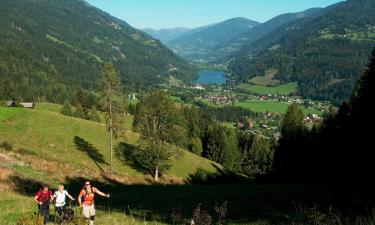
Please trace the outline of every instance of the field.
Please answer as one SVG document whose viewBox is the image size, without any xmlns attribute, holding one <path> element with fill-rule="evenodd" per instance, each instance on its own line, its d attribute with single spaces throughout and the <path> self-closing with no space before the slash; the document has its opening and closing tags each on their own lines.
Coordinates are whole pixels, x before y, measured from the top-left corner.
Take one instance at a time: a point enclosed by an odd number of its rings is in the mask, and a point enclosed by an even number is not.
<svg viewBox="0 0 375 225">
<path fill-rule="evenodd" d="M 290 83 L 276 86 L 272 87 L 272 86 L 252 85 L 244 83 L 237 85 L 236 88 L 251 93 L 262 95 L 269 95 L 267 94 L 276 95 L 289 95 L 294 93 L 297 91 L 298 85 L 295 81 L 294 83 Z"/>
<path fill-rule="evenodd" d="M 256 85 L 267 86 L 275 86 L 279 84 L 280 82 L 279 80 L 275 80 L 274 78 L 278 71 L 278 70 L 274 68 L 271 68 L 265 71 L 263 76 L 257 76 L 249 80 L 248 83 Z"/>
<path fill-rule="evenodd" d="M 252 111 L 257 112 L 266 112 L 281 113 L 285 113 L 289 105 L 285 102 L 273 101 L 248 101 L 244 102 L 239 102 L 235 103 L 235 106 L 237 106 L 249 109 Z M 317 110 L 312 110 L 307 108 L 301 107 L 304 113 L 307 114 L 321 114 L 321 112 Z"/>
</svg>

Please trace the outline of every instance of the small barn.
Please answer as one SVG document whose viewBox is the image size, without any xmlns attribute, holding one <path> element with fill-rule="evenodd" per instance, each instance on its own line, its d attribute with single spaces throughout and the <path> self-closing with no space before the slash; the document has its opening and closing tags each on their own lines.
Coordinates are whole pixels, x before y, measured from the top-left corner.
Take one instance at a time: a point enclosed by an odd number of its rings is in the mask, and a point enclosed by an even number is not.
<svg viewBox="0 0 375 225">
<path fill-rule="evenodd" d="M 16 107 L 17 105 L 17 103 L 15 101 L 11 100 L 10 101 L 6 101 L 5 104 L 6 107 Z"/>
<path fill-rule="evenodd" d="M 23 106 L 23 108 L 28 108 L 33 109 L 35 107 L 35 103 L 33 102 L 23 102 L 25 103 L 20 103 L 21 106 Z"/>
</svg>

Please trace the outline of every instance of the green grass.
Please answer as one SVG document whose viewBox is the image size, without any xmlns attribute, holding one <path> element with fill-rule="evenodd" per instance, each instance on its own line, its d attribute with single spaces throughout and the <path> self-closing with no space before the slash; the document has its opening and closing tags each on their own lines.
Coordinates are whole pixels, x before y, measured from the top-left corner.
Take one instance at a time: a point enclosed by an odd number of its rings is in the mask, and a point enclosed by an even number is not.
<svg viewBox="0 0 375 225">
<path fill-rule="evenodd" d="M 0 107 L 0 137 L 12 145 L 14 149 L 25 149 L 38 155 L 44 156 L 49 158 L 51 162 L 62 163 L 72 170 L 82 171 L 82 167 L 99 174 L 100 170 L 94 161 L 90 159 L 86 153 L 76 149 L 74 142 L 74 137 L 77 136 L 83 139 L 93 146 L 102 155 L 105 162 L 100 164 L 104 171 L 108 171 L 109 155 L 108 144 L 109 146 L 109 138 L 104 124 L 64 116 L 59 113 L 55 112 L 58 107 L 55 105 L 45 105 L 41 104 L 34 110 L 30 110 L 18 108 L 8 108 Z M 176 176 L 183 178 L 194 172 L 201 167 L 214 169 L 209 160 L 204 159 L 183 150 L 183 156 L 177 159 L 173 159 L 174 164 L 171 169 L 167 171 L 167 175 Z M 114 156 L 114 171 L 120 175 L 125 177 L 140 176 L 144 176 L 124 163 L 119 159 Z M 126 142 L 133 145 L 138 145 L 138 134 L 130 131 L 126 131 L 123 137 L 116 142 Z M 126 117 L 127 127 L 132 125 L 132 117 Z"/>
<path fill-rule="evenodd" d="M 257 112 L 266 112 L 285 113 L 287 109 L 288 105 L 287 103 L 275 101 L 250 101 L 246 102 L 239 102 L 235 103 L 235 106 L 237 106 L 249 109 L 252 111 Z"/>
<path fill-rule="evenodd" d="M 332 206 L 332 202 L 336 202 L 334 210 L 342 211 L 342 216 L 346 216 L 345 211 L 350 211 L 350 205 L 363 203 L 367 200 L 359 194 L 355 194 L 348 189 L 343 188 L 338 191 L 334 188 L 323 185 L 256 185 L 252 184 L 234 185 L 179 186 L 121 185 L 108 186 L 102 183 L 92 183 L 97 187 L 112 194 L 110 216 L 107 210 L 107 201 L 99 197 L 96 198 L 97 218 L 96 225 L 118 224 L 187 224 L 198 204 L 202 204 L 202 209 L 207 211 L 214 219 L 216 214 L 214 210 L 215 202 L 220 203 L 227 202 L 227 211 L 226 224 L 242 224 L 251 225 L 260 224 L 269 225 L 292 224 L 306 224 L 314 218 L 311 214 L 311 208 L 319 204 L 318 211 L 322 212 Z M 25 196 L 8 192 L 3 193 L 0 197 L 0 217 L 4 225 L 13 224 L 21 216 L 30 215 L 37 210 L 32 201 L 32 196 Z M 307 217 L 305 222 L 289 223 L 286 215 L 291 218 Z M 174 209 L 181 218 L 180 223 L 172 223 L 171 215 Z M 67 184 L 72 195 L 76 196 L 81 188 Z M 340 223 L 328 223 L 332 225 L 345 225 Z M 374 217 L 370 214 L 370 220 L 374 221 Z M 316 222 L 317 225 L 329 224 Z M 350 192 L 351 198 L 347 198 Z M 362 223 L 368 225 L 374 223 Z M 54 214 L 51 208 L 50 213 Z M 320 217 L 324 216 L 320 213 Z"/>
<path fill-rule="evenodd" d="M 285 113 L 289 105 L 289 104 L 285 102 L 273 101 L 247 101 L 245 102 L 239 102 L 235 103 L 235 106 L 237 106 L 249 109 L 252 111 L 257 112 L 266 112 L 281 113 Z M 317 110 L 313 110 L 309 109 L 303 107 L 302 110 L 303 110 L 305 114 L 321 114 L 321 112 Z"/>
<path fill-rule="evenodd" d="M 251 84 L 259 85 L 264 86 L 275 86 L 279 84 L 280 82 L 279 80 L 275 80 L 274 78 L 278 71 L 278 70 L 274 68 L 270 68 L 265 71 L 263 76 L 257 76 L 249 80 L 248 82 Z"/>
<path fill-rule="evenodd" d="M 41 111 L 47 111 L 59 113 L 62 107 L 62 106 L 58 104 L 48 103 L 36 103 L 35 105 L 35 109 Z"/>
<path fill-rule="evenodd" d="M 264 86 L 258 85 L 252 85 L 244 83 L 240 84 L 237 86 L 236 87 L 241 90 L 244 90 L 248 92 L 262 95 L 266 95 L 270 94 L 275 95 L 275 94 L 280 95 L 289 95 L 294 93 L 297 91 L 298 85 L 295 81 L 294 83 L 290 83 L 277 86 L 273 87 Z"/>
</svg>

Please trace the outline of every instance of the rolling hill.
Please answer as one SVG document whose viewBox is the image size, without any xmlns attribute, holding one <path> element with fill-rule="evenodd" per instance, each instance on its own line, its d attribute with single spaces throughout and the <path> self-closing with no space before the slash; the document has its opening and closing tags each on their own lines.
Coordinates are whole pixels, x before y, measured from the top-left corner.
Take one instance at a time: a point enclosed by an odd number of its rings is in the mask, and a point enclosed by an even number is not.
<svg viewBox="0 0 375 225">
<path fill-rule="evenodd" d="M 205 62 L 210 61 L 212 48 L 217 45 L 221 43 L 225 42 L 237 36 L 246 32 L 252 28 L 258 25 L 260 23 L 244 18 L 235 18 L 211 25 L 206 26 L 193 29 L 187 32 L 181 36 L 165 43 L 168 47 L 181 56 L 195 61 L 201 62 L 201 61 Z"/>
<path fill-rule="evenodd" d="M 102 173 L 107 173 L 109 169 L 109 152 L 108 148 L 109 138 L 104 124 L 64 116 L 59 112 L 61 105 L 39 103 L 35 110 L 28 110 L 20 108 L 8 108 L 0 107 L 0 141 L 2 154 L 7 153 L 8 156 L 13 157 L 15 161 L 22 160 L 26 167 L 21 169 L 51 174 L 51 179 L 57 181 L 64 181 L 65 177 L 83 176 L 89 178 L 99 178 Z M 117 146 L 114 157 L 114 165 L 115 177 L 120 177 L 131 183 L 142 183 L 147 182 L 146 176 L 136 168 L 124 162 L 121 146 L 138 146 L 138 134 L 131 131 L 130 123 L 127 123 L 127 129 L 117 141 Z M 203 169 L 207 171 L 216 171 L 215 164 L 208 160 L 195 155 L 187 151 L 180 149 L 176 157 L 172 158 L 170 169 L 164 173 L 165 176 L 174 177 L 182 181 L 199 169 Z M 125 120 L 131 120 L 132 118 L 128 116 Z"/>
<path fill-rule="evenodd" d="M 298 82 L 299 92 L 302 96 L 322 100 L 328 100 L 337 105 L 344 99 L 348 98 L 358 77 L 368 61 L 371 50 L 375 45 L 375 2 L 371 0 L 348 0 L 328 7 L 309 17 L 296 20 L 282 26 L 258 40 L 244 47 L 234 55 L 229 67 L 232 72 L 237 75 L 239 79 L 245 82 L 254 77 L 264 75 L 266 71 L 271 69 L 277 71 L 274 78 L 283 82 Z"/>
<path fill-rule="evenodd" d="M 159 41 L 142 32 L 135 29 L 123 21 L 113 17 L 81 0 L 37 0 L 2 0 L 0 4 L 0 43 L 0 83 L 16 90 L 18 99 L 34 100 L 38 98 L 61 102 L 77 87 L 82 87 L 88 89 L 94 89 L 103 62 L 112 61 L 119 72 L 124 85 L 128 88 L 146 88 L 163 83 L 172 76 L 181 80 L 192 80 L 196 75 L 193 66 L 162 45 Z"/>
</svg>

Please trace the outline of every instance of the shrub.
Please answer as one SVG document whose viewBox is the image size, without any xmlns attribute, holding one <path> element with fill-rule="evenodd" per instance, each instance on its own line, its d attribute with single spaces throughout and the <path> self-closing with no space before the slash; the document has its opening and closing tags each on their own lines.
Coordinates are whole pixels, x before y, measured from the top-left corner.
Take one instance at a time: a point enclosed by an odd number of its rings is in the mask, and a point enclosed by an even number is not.
<svg viewBox="0 0 375 225">
<path fill-rule="evenodd" d="M 0 148 L 2 148 L 7 151 L 11 151 L 13 148 L 11 144 L 5 141 L 0 144 Z"/>
</svg>

